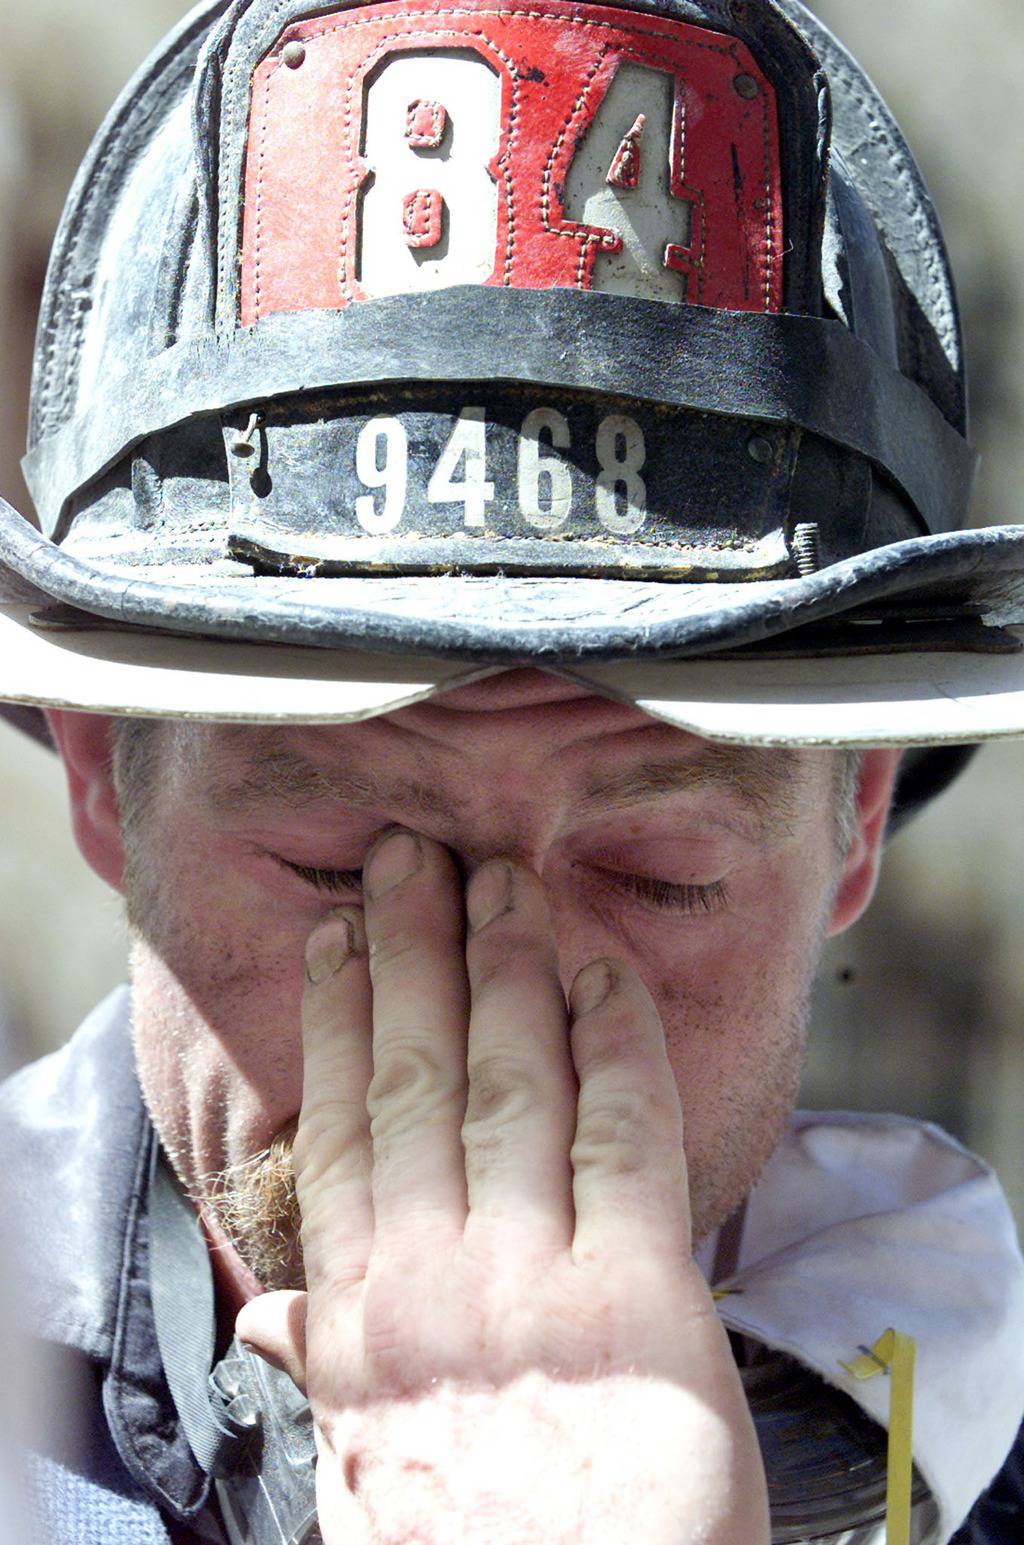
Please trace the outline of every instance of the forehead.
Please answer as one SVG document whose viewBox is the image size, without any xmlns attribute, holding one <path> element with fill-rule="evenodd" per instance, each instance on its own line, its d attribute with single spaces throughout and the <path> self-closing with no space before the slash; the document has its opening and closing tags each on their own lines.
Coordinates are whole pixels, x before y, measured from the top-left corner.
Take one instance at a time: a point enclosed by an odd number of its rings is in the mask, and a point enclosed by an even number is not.
<svg viewBox="0 0 1024 1545">
<path fill-rule="evenodd" d="M 464 812 L 482 805 L 565 803 L 582 816 L 693 796 L 717 799 L 758 824 L 786 825 L 828 785 L 819 773 L 830 754 L 715 744 L 539 671 L 513 671 L 418 705 L 348 726 L 195 726 L 179 733 L 174 763 L 209 806 L 234 816 L 278 805 L 294 811 L 339 804 L 399 812 L 402 818 L 456 823 Z"/>
</svg>

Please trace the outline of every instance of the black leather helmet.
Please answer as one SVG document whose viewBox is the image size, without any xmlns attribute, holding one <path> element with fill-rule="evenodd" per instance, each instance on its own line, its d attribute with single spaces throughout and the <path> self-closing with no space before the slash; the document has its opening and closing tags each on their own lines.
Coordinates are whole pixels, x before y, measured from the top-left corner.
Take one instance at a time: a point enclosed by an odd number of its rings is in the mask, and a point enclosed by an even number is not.
<svg viewBox="0 0 1024 1545">
<path fill-rule="evenodd" d="M 1021 731 L 1024 529 L 964 530 L 972 480 L 960 331 L 949 267 L 934 212 L 902 137 L 868 79 L 797 0 L 642 0 L 611 6 L 556 0 L 315 6 L 304 0 L 201 4 L 142 69 L 104 125 L 73 189 L 54 248 L 40 322 L 26 470 L 44 535 L 6 506 L 0 512 L 6 698 L 26 704 L 60 700 L 119 711 L 339 719 L 354 711 L 341 684 L 374 676 L 441 683 L 524 662 L 569 672 L 708 735 L 769 743 L 942 745 L 908 760 L 902 796 L 933 790 L 962 759 L 961 741 Z M 249 710 L 229 682 L 268 678 Z M 310 677 L 325 690 L 298 703 L 292 684 Z"/>
</svg>

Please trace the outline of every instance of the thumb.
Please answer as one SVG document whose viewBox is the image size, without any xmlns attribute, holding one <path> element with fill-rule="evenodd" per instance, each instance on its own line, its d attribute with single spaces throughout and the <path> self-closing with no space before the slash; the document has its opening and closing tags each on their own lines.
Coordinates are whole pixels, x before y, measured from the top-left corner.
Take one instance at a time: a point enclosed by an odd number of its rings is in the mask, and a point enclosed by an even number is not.
<svg viewBox="0 0 1024 1545">
<path fill-rule="evenodd" d="M 261 1295 L 247 1302 L 237 1316 L 235 1330 L 240 1342 L 275 1368 L 287 1374 L 302 1392 L 306 1395 L 306 1335 L 307 1293 L 298 1291 L 280 1291 Z"/>
</svg>

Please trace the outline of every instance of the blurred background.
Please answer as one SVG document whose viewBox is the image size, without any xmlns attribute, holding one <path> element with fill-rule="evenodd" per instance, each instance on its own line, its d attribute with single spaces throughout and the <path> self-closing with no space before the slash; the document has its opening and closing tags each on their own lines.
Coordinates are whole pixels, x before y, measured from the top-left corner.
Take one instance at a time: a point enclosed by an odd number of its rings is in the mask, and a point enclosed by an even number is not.
<svg viewBox="0 0 1024 1545">
<path fill-rule="evenodd" d="M 804 1097 L 807 1105 L 896 1110 L 936 1120 L 997 1165 L 1022 1222 L 1024 1186 L 1020 1133 L 1024 1097 L 1024 746 L 1006 744 L 986 750 L 954 788 L 892 845 L 876 904 L 858 928 L 831 947 L 817 998 Z M 975 516 L 979 524 L 1019 521 L 1024 463 L 1024 271 L 1020 237 L 1024 190 L 1024 6 L 1014 0 L 820 0 L 815 9 L 874 77 L 914 147 L 944 223 L 960 285 L 973 387 L 974 437 L 985 457 Z M 157 39 L 187 11 L 177 0 L 133 0 L 131 5 L 99 6 L 92 0 L 0 1 L 0 370 L 0 492 L 24 510 L 28 505 L 18 469 L 36 312 L 51 237 L 69 184 L 89 139 L 118 90 Z M 63 1042 L 92 1004 L 125 973 L 125 939 L 118 901 L 89 872 L 72 844 L 56 759 L 0 724 L 0 785 L 4 810 L 0 870 L 0 1040 L 10 1067 Z"/>
</svg>

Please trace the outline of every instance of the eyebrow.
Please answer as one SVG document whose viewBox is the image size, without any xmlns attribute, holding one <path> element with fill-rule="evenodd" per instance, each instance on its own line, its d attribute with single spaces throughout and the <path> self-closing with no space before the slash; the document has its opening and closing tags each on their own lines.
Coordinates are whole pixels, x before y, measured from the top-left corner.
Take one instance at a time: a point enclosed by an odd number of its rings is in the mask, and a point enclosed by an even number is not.
<svg viewBox="0 0 1024 1545">
<path fill-rule="evenodd" d="M 787 831 L 798 814 L 805 781 L 800 753 L 784 748 L 740 747 L 707 743 L 697 756 L 647 761 L 619 772 L 590 779 L 585 788 L 582 803 L 595 810 L 620 810 L 679 793 L 714 788 L 724 789 L 757 818 L 759 828 L 769 831 Z"/>
<path fill-rule="evenodd" d="M 367 808 L 400 807 L 418 815 L 453 820 L 456 814 L 456 804 L 429 785 L 413 780 L 389 780 L 350 766 L 321 767 L 293 749 L 279 744 L 274 736 L 260 735 L 246 750 L 245 765 L 233 776 L 224 776 L 223 768 L 207 781 L 204 792 L 208 806 L 221 813 L 245 815 L 271 804 L 283 805 L 296 812 L 327 804 L 340 804 Z"/>
</svg>

